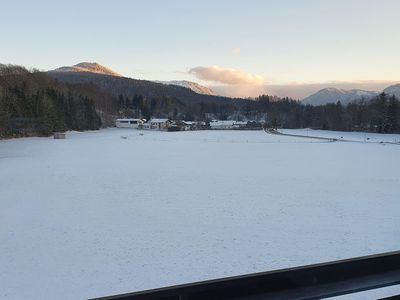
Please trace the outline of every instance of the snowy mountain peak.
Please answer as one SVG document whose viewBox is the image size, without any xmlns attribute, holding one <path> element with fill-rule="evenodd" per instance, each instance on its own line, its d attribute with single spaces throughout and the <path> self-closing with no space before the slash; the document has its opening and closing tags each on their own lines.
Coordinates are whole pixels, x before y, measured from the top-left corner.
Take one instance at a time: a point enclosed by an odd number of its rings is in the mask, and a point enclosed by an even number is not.
<svg viewBox="0 0 400 300">
<path fill-rule="evenodd" d="M 338 88 L 330 87 L 327 88 L 322 89 L 318 92 L 331 92 L 329 93 L 334 92 L 342 92 L 344 91 Z"/>
<path fill-rule="evenodd" d="M 324 105 L 330 103 L 335 103 L 339 101 L 343 104 L 347 104 L 354 100 L 358 100 L 362 98 L 369 99 L 377 95 L 379 93 L 372 91 L 368 91 L 357 89 L 347 90 L 335 88 L 325 88 L 303 99 L 302 101 L 304 104 L 308 104 L 316 106 L 320 105 Z"/>
<path fill-rule="evenodd" d="M 115 76 L 121 76 L 121 75 L 106 67 L 99 64 L 95 62 L 84 62 L 71 66 L 64 66 L 51 71 L 52 72 L 75 72 L 79 73 L 81 72 L 85 72 Z"/>
<path fill-rule="evenodd" d="M 199 94 L 211 95 L 215 95 L 215 93 L 209 88 L 205 86 L 203 86 L 195 82 L 187 81 L 185 80 L 179 81 L 173 80 L 175 81 L 157 81 L 155 82 L 169 85 L 175 85 L 187 88 Z"/>
</svg>

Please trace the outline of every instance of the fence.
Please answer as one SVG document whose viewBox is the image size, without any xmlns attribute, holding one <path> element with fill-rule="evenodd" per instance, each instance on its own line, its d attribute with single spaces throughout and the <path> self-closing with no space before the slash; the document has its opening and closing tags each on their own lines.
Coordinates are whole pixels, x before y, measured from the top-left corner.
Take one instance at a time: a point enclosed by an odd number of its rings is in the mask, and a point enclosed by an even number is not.
<svg viewBox="0 0 400 300">
<path fill-rule="evenodd" d="M 380 254 L 311 265 L 239 276 L 181 285 L 119 295 L 97 298 L 92 300 L 182 300 L 217 299 L 221 300 L 228 299 L 242 300 L 271 299 L 320 299 L 384 287 L 400 283 L 400 251 Z"/>
</svg>

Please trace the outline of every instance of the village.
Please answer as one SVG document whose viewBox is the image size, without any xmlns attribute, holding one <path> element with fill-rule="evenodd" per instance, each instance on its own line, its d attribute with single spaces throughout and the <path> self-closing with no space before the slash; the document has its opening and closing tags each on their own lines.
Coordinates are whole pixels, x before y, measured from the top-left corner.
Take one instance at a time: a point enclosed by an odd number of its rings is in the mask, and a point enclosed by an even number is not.
<svg viewBox="0 0 400 300">
<path fill-rule="evenodd" d="M 116 128 L 128 128 L 148 130 L 157 130 L 173 132 L 176 131 L 205 130 L 259 130 L 263 128 L 263 124 L 259 122 L 255 121 L 246 121 L 224 120 L 198 121 L 173 120 L 166 118 L 153 118 L 149 120 L 144 119 L 126 118 L 122 118 L 120 119 L 116 119 L 115 124 Z"/>
</svg>

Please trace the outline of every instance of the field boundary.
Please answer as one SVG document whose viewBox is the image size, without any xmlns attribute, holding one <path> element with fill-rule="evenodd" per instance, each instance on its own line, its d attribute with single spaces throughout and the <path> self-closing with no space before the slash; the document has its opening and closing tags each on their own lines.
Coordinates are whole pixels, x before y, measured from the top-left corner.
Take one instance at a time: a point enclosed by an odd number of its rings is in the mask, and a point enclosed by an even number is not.
<svg viewBox="0 0 400 300">
<path fill-rule="evenodd" d="M 266 128 L 264 131 L 269 134 L 285 136 L 296 137 L 312 139 L 325 140 L 325 141 L 334 142 L 338 141 L 338 139 L 334 138 L 318 137 L 314 136 L 302 135 L 288 134 L 280 132 L 276 129 L 272 128 Z"/>
<path fill-rule="evenodd" d="M 300 135 L 283 133 L 274 128 L 268 128 L 264 129 L 264 131 L 269 134 L 285 136 L 296 137 L 313 139 L 324 140 L 330 142 L 335 142 L 339 141 L 342 142 L 363 143 L 376 144 L 380 144 L 384 145 L 386 144 L 399 146 L 400 142 L 384 141 L 372 141 L 374 142 L 368 141 L 362 141 L 352 140 L 340 138 L 334 138 L 322 137 L 306 135 Z"/>
</svg>

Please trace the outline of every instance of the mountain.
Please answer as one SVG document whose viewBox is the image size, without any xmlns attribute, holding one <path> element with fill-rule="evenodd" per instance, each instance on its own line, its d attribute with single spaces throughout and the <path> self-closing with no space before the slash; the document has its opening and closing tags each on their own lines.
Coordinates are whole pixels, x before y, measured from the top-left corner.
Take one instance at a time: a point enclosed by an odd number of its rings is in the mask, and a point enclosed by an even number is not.
<svg viewBox="0 0 400 300">
<path fill-rule="evenodd" d="M 49 72 L 58 72 L 56 73 L 68 72 L 83 73 L 87 72 L 91 73 L 107 75 L 114 76 L 121 76 L 121 75 L 106 67 L 94 62 L 93 63 L 89 62 L 84 62 L 71 66 L 64 66 L 51 71 Z"/>
<path fill-rule="evenodd" d="M 392 85 L 384 89 L 383 92 L 389 95 L 393 95 L 397 98 L 400 99 L 400 84 L 394 84 L 396 85 Z"/>
<path fill-rule="evenodd" d="M 183 80 L 184 81 L 179 81 L 173 80 L 175 81 L 156 81 L 156 82 L 169 85 L 174 85 L 184 87 L 189 89 L 199 94 L 210 95 L 215 95 L 215 94 L 210 88 L 206 87 L 194 82 Z"/>
<path fill-rule="evenodd" d="M 51 73 L 89 73 L 105 75 L 113 76 L 118 77 L 124 77 L 116 72 L 110 69 L 95 62 L 84 62 L 71 66 L 64 66 L 48 72 Z M 210 88 L 206 87 L 194 82 L 188 81 L 182 80 L 184 81 L 154 81 L 157 83 L 168 85 L 173 85 L 181 87 L 187 88 L 199 94 L 210 95 L 216 95 Z"/>
<path fill-rule="evenodd" d="M 61 82 L 76 84 L 94 84 L 102 90 L 116 97 L 122 96 L 131 98 L 137 95 L 149 98 L 160 97 L 169 97 L 174 98 L 185 103 L 201 103 L 228 104 L 234 99 L 225 97 L 210 95 L 208 93 L 199 93 L 191 90 L 195 88 L 196 83 L 187 83 L 191 88 L 186 87 L 181 84 L 166 84 L 152 81 L 135 79 L 121 76 L 108 68 L 96 63 L 88 63 L 84 62 L 70 67 L 63 67 L 47 72 L 47 74 Z M 199 84 L 196 90 L 206 92 Z"/>
<path fill-rule="evenodd" d="M 324 105 L 330 103 L 335 103 L 338 101 L 345 105 L 354 100 L 358 100 L 362 98 L 369 99 L 377 95 L 379 92 L 361 90 L 357 89 L 347 90 L 335 88 L 325 88 L 303 99 L 302 102 L 303 104 L 307 104 L 315 106 Z"/>
</svg>

